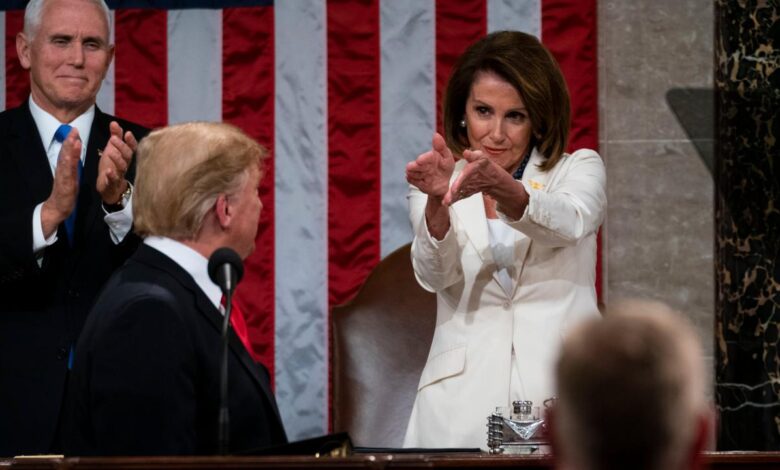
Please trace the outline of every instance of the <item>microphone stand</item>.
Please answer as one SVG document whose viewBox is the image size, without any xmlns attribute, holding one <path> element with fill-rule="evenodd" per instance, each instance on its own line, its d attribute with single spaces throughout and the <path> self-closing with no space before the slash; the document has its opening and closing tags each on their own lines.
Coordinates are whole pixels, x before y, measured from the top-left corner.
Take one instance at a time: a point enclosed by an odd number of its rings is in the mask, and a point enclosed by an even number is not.
<svg viewBox="0 0 780 470">
<path fill-rule="evenodd" d="M 223 321 L 221 334 L 222 338 L 222 352 L 220 374 L 220 399 L 219 422 L 218 435 L 219 455 L 227 455 L 229 447 L 229 418 L 228 395 L 228 336 L 229 320 L 232 309 L 232 289 L 228 289 L 226 293 L 226 298 L 225 313 Z"/>
<path fill-rule="evenodd" d="M 226 301 L 221 332 L 222 348 L 221 366 L 219 374 L 220 400 L 218 416 L 218 450 L 220 455 L 227 455 L 229 451 L 229 408 L 228 385 L 228 358 L 229 351 L 228 334 L 232 309 L 232 300 L 234 291 L 243 274 L 243 267 L 242 262 L 238 254 L 228 247 L 222 247 L 214 251 L 209 258 L 208 271 L 210 279 L 220 287 Z"/>
</svg>

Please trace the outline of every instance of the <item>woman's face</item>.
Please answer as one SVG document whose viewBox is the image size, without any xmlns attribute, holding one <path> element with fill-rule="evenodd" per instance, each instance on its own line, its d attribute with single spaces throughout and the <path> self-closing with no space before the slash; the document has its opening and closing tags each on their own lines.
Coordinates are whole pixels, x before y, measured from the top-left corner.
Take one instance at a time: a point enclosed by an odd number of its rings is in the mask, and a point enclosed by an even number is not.
<svg viewBox="0 0 780 470">
<path fill-rule="evenodd" d="M 487 71 L 481 71 L 476 74 L 466 103 L 465 118 L 468 140 L 471 149 L 483 151 L 485 155 L 510 173 L 515 170 L 528 150 L 532 133 L 532 126 L 525 106 L 517 90 L 509 83 L 495 73 Z"/>
</svg>

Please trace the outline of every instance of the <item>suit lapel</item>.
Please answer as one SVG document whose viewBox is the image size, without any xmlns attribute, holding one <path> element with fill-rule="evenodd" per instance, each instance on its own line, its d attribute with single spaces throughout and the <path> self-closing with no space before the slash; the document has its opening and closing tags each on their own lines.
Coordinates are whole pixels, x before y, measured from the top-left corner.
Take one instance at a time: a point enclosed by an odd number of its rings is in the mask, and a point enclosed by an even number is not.
<svg viewBox="0 0 780 470">
<path fill-rule="evenodd" d="M 245 370 L 252 378 L 258 387 L 262 390 L 273 409 L 278 419 L 281 420 L 269 381 L 261 377 L 260 372 L 260 366 L 250 356 L 240 339 L 231 326 L 228 330 L 228 345 L 231 353 L 235 355 Z M 213 305 L 199 289 L 196 289 L 195 295 L 198 308 L 201 314 L 205 316 L 216 332 L 221 337 L 222 326 L 224 317 Z"/>
<path fill-rule="evenodd" d="M 110 134 L 109 127 L 110 121 L 109 117 L 100 111 L 96 105 L 94 118 L 91 128 L 89 142 L 87 142 L 87 148 L 83 174 L 79 191 L 77 220 L 76 222 L 77 232 L 83 235 L 99 228 L 104 215 L 100 198 L 96 186 L 100 158 L 98 152 L 107 142 Z M 82 240 L 88 237 L 82 236 Z M 78 229 L 83 226 L 83 230 Z"/>
<path fill-rule="evenodd" d="M 29 104 L 26 99 L 14 113 L 12 124 L 11 143 L 11 153 L 9 157 L 15 159 L 20 172 L 20 177 L 26 181 L 29 188 L 29 193 L 32 197 L 31 204 L 35 205 L 47 199 L 51 192 L 53 181 L 53 177 L 44 146 L 41 141 L 40 136 L 29 109 Z"/>
</svg>

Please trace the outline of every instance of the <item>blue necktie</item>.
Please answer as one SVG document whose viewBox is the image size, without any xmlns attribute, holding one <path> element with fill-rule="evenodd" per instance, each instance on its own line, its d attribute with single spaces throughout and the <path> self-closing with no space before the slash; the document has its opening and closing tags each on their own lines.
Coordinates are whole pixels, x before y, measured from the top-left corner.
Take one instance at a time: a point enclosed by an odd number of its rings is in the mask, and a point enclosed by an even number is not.
<svg viewBox="0 0 780 470">
<path fill-rule="evenodd" d="M 77 204 L 70 215 L 65 221 L 65 227 L 70 245 L 72 246 L 74 242 L 74 234 L 77 209 Z M 72 128 L 71 125 L 63 124 L 55 131 L 54 137 L 56 141 L 62 143 L 70 132 Z M 83 169 L 83 165 L 79 155 L 77 170 L 78 168 L 78 184 L 80 185 Z"/>
</svg>

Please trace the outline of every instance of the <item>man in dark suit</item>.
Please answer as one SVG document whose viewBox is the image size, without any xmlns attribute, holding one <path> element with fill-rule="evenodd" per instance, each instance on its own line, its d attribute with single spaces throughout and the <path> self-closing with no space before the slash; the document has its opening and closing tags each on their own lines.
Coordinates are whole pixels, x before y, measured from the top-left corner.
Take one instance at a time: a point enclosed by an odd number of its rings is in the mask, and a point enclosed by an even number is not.
<svg viewBox="0 0 780 470">
<path fill-rule="evenodd" d="M 17 50 L 22 66 L 30 72 L 31 96 L 21 106 L 0 113 L 0 317 L 0 456 L 58 451 L 57 434 L 60 412 L 73 347 L 95 297 L 114 269 L 122 263 L 140 242 L 132 233 L 132 158 L 137 139 L 146 134 L 146 129 L 103 113 L 95 105 L 96 96 L 114 53 L 109 40 L 109 15 L 103 0 L 32 0 L 26 9 L 24 29 L 17 37 Z"/>
<path fill-rule="evenodd" d="M 74 455 L 158 455 L 215 454 L 218 449 L 218 430 L 222 311 L 220 306 L 221 290 L 208 278 L 207 260 L 218 247 L 231 247 L 244 259 L 252 252 L 262 206 L 258 193 L 264 149 L 238 129 L 225 123 L 184 123 L 154 131 L 142 141 L 137 152 L 138 171 L 134 205 L 135 229 L 145 240 L 128 262 L 116 271 L 95 303 L 79 340 L 68 395 L 72 413 L 66 433 L 71 439 L 67 452 Z M 229 329 L 229 372 L 230 454 L 287 443 L 266 367 L 254 362 L 234 331 Z"/>
</svg>

